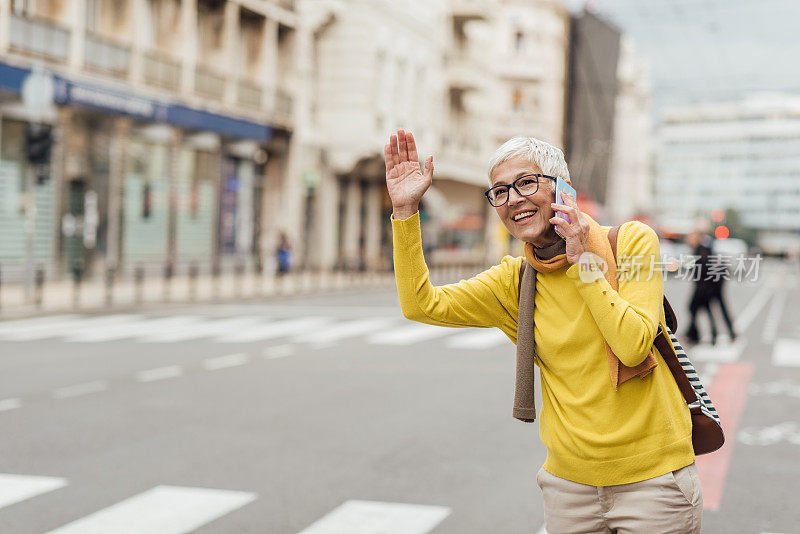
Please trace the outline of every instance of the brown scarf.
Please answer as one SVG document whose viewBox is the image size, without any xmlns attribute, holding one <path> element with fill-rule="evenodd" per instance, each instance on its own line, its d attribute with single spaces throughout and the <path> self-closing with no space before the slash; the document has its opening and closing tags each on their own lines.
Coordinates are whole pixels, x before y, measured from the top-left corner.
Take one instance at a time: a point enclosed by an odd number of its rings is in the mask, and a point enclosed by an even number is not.
<svg viewBox="0 0 800 534">
<path fill-rule="evenodd" d="M 533 269 L 525 269 L 525 275 L 520 283 L 520 290 L 527 292 L 520 295 L 520 307 L 518 321 L 517 346 L 517 369 L 513 417 L 526 422 L 535 421 L 534 368 L 535 343 L 533 337 L 536 272 L 549 273 L 568 265 L 566 258 L 566 244 L 560 237 L 554 244 L 541 248 L 536 248 L 530 243 L 525 243 L 524 251 L 526 260 Z M 613 251 L 607 237 L 598 224 L 586 214 L 584 215 L 590 226 L 588 245 L 589 250 L 603 259 L 608 267 L 605 277 L 614 290 L 619 290 Z M 644 377 L 658 365 L 651 351 L 643 362 L 635 367 L 628 367 L 621 363 L 606 342 L 605 347 L 613 387 L 616 391 L 621 383 L 635 376 Z"/>
</svg>

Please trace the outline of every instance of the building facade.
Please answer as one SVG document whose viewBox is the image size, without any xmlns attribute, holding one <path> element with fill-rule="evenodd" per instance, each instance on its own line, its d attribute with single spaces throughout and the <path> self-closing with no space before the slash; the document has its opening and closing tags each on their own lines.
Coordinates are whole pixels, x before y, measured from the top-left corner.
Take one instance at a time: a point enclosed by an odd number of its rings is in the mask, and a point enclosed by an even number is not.
<svg viewBox="0 0 800 534">
<path fill-rule="evenodd" d="M 654 213 L 654 130 L 652 114 L 652 97 L 649 66 L 637 52 L 631 39 L 623 35 L 620 44 L 620 53 L 617 68 L 617 89 L 613 127 L 612 146 L 605 207 L 610 222 L 617 223 L 639 217 L 652 217 Z"/>
<path fill-rule="evenodd" d="M 737 212 L 742 225 L 758 232 L 758 244 L 768 253 L 782 253 L 800 250 L 800 99 L 795 95 L 759 94 L 734 102 L 695 104 L 665 109 L 661 115 L 658 139 L 656 194 L 658 215 L 663 226 L 680 233 L 692 230 L 698 216 L 707 220 L 713 208 Z"/>
<path fill-rule="evenodd" d="M 0 181 L 6 206 L 1 215 L 4 232 L 0 238 L 0 262 L 10 267 L 22 263 L 20 234 L 4 230 L 24 225 L 22 205 L 31 197 L 25 181 L 24 129 L 31 112 L 22 102 L 22 88 L 35 65 L 53 76 L 55 112 L 45 119 L 54 127 L 55 143 L 45 179 L 33 190 L 36 206 L 36 260 L 57 273 L 76 271 L 92 273 L 141 267 L 173 272 L 196 262 L 200 269 L 217 269 L 229 262 L 246 262 L 251 268 L 262 267 L 272 251 L 266 251 L 264 233 L 275 233 L 278 215 L 264 198 L 287 183 L 293 122 L 297 17 L 292 1 L 216 0 L 3 0 L 0 4 L 0 115 L 2 122 Z"/>
</svg>

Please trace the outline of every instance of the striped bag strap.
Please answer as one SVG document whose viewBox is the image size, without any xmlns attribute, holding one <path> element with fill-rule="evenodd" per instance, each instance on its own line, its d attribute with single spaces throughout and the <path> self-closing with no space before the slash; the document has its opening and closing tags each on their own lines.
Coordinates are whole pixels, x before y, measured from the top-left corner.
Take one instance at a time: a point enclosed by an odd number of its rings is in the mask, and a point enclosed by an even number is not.
<svg viewBox="0 0 800 534">
<path fill-rule="evenodd" d="M 705 390 L 693 365 L 676 337 L 671 330 L 667 327 L 666 332 L 671 342 L 678 360 L 690 383 L 695 391 L 698 399 L 695 403 L 689 404 L 690 408 L 698 404 L 703 414 L 712 419 L 721 426 L 720 418 L 710 398 Z"/>
</svg>

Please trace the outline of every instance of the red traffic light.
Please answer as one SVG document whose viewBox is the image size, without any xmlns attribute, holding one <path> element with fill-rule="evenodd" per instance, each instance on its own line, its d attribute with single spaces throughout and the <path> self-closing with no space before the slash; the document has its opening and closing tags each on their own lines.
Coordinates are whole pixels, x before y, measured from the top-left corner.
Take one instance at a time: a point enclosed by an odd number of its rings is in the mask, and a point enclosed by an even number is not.
<svg viewBox="0 0 800 534">
<path fill-rule="evenodd" d="M 720 225 L 715 229 L 714 233 L 716 238 L 720 240 L 723 240 L 728 238 L 730 234 L 730 233 L 729 229 L 725 226 L 724 225 Z"/>
<path fill-rule="evenodd" d="M 719 223 L 723 221 L 725 217 L 725 211 L 722 209 L 716 208 L 718 209 L 715 209 L 711 210 L 710 216 L 712 221 L 716 223 Z"/>
</svg>

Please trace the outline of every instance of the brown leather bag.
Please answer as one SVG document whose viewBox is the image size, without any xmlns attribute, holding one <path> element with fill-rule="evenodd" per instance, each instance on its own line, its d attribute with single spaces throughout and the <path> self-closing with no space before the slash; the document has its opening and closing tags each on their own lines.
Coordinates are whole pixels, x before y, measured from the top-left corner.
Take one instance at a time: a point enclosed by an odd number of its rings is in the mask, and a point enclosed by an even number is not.
<svg viewBox="0 0 800 534">
<path fill-rule="evenodd" d="M 725 443 L 724 433 L 716 410 L 701 384 L 694 368 L 679 343 L 673 332 L 677 331 L 677 318 L 665 295 L 663 301 L 667 331 L 663 330 L 660 324 L 653 344 L 670 370 L 689 408 L 692 422 L 692 441 L 695 455 L 706 454 L 717 450 Z M 615 261 L 617 257 L 617 239 L 620 226 L 610 228 L 608 235 Z M 520 272 L 520 286 L 525 269 L 530 266 L 523 260 Z"/>
</svg>

